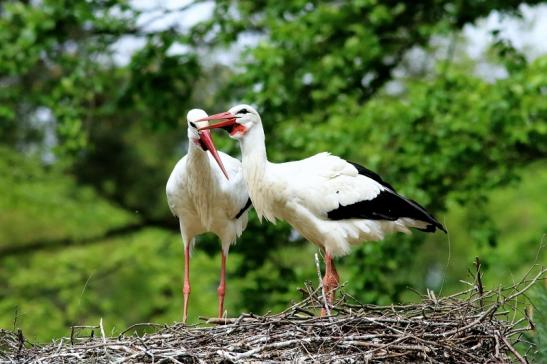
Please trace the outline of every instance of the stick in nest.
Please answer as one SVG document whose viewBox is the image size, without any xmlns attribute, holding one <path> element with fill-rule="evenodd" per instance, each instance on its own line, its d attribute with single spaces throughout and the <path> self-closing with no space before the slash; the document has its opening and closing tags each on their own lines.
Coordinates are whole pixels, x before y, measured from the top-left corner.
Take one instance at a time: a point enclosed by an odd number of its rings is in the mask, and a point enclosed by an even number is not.
<svg viewBox="0 0 547 364">
<path fill-rule="evenodd" d="M 318 255 L 316 252 L 314 256 L 315 260 L 316 269 L 318 276 L 318 278 L 321 289 L 321 293 L 325 310 L 326 310 L 327 315 L 330 319 L 331 315 L 330 308 L 328 302 L 326 298 L 326 294 L 321 275 L 321 273 Z"/>
</svg>

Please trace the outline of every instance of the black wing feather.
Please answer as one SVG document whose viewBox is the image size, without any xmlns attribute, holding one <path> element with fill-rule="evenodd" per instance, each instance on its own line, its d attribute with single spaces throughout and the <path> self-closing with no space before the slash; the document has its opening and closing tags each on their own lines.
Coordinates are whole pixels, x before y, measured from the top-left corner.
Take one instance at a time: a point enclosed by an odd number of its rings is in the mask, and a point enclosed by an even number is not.
<svg viewBox="0 0 547 364">
<path fill-rule="evenodd" d="M 350 161 L 345 161 L 352 165 L 357 169 L 359 174 L 364 175 L 372 179 L 395 192 L 395 190 L 393 186 L 392 186 L 381 178 L 378 174 L 370 170 L 365 167 L 358 164 Z"/>
<path fill-rule="evenodd" d="M 383 220 L 394 221 L 400 218 L 410 218 L 416 220 L 425 222 L 429 224 L 425 229 L 418 229 L 427 232 L 434 232 L 437 227 L 446 233 L 445 228 L 423 207 L 415 201 L 406 198 L 396 193 L 394 188 L 386 182 L 377 174 L 355 163 L 350 163 L 358 170 L 359 174 L 364 175 L 374 180 L 388 188 L 382 192 L 372 200 L 364 200 L 345 206 L 339 205 L 339 207 L 327 213 L 328 218 L 332 220 L 339 220 L 357 218 L 375 220 Z"/>
<path fill-rule="evenodd" d="M 252 204 L 251 200 L 249 197 L 245 205 L 237 214 L 234 219 L 236 219 L 240 218 L 243 214 Z"/>
</svg>

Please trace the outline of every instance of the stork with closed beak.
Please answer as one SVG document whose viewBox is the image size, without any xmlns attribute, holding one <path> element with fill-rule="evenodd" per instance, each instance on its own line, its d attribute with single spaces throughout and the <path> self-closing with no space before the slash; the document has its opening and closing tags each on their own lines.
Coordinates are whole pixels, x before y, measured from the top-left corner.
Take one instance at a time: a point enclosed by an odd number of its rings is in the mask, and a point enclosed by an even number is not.
<svg viewBox="0 0 547 364">
<path fill-rule="evenodd" d="M 187 321 L 188 302 L 191 290 L 189 273 L 190 263 L 190 251 L 195 236 L 207 232 L 211 232 L 217 235 L 220 239 L 222 247 L 221 254 L 221 268 L 220 283 L 218 287 L 218 316 L 222 317 L 224 309 L 226 257 L 230 247 L 242 233 L 246 227 L 248 219 L 247 210 L 251 204 L 245 185 L 240 161 L 222 152 L 217 152 L 211 138 L 210 131 L 197 129 L 208 126 L 208 122 L 199 120 L 208 117 L 204 110 L 192 109 L 187 113 L 188 154 L 178 161 L 169 178 L 166 188 L 167 199 L 169 207 L 173 214 L 178 217 L 185 253 L 184 281 L 183 288 L 184 301 L 183 322 Z"/>
<path fill-rule="evenodd" d="M 284 163 L 268 162 L 265 145 L 265 136 L 260 116 L 254 108 L 248 105 L 238 105 L 225 112 L 199 119 L 203 121 L 220 121 L 216 124 L 200 128 L 202 130 L 224 128 L 232 138 L 239 140 L 242 156 L 243 173 L 252 203 L 260 219 L 264 217 L 271 222 L 281 219 L 286 221 L 305 238 L 323 249 L 326 268 L 323 284 L 329 304 L 333 303 L 339 282 L 339 277 L 332 257 L 347 255 L 351 247 L 365 241 L 382 240 L 386 233 L 397 232 L 410 233 L 409 227 L 433 233 L 437 228 L 447 232 L 442 225 L 418 203 L 398 194 L 395 189 L 378 175 L 362 166 L 324 152 L 302 160 Z"/>
</svg>

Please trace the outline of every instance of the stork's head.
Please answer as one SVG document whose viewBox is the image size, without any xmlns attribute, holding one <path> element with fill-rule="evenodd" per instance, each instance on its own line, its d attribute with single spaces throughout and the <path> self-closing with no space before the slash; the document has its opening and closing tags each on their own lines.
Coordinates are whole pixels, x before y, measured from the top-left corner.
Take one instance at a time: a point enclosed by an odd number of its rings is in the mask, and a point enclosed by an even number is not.
<svg viewBox="0 0 547 364">
<path fill-rule="evenodd" d="M 228 175 L 214 144 L 209 130 L 200 130 L 200 129 L 208 126 L 208 121 L 202 119 L 207 118 L 207 114 L 204 110 L 198 109 L 192 109 L 187 113 L 188 135 L 189 142 L 199 146 L 204 151 L 209 151 L 219 166 L 226 178 L 229 179 Z"/>
<path fill-rule="evenodd" d="M 227 131 L 232 138 L 237 139 L 242 139 L 253 126 L 261 123 L 261 119 L 257 111 L 252 106 L 244 104 L 240 104 L 231 108 L 226 112 L 216 114 L 200 119 L 199 122 L 220 121 L 213 125 L 208 125 L 200 128 L 200 130 L 204 130 L 217 128 L 221 128 Z"/>
</svg>

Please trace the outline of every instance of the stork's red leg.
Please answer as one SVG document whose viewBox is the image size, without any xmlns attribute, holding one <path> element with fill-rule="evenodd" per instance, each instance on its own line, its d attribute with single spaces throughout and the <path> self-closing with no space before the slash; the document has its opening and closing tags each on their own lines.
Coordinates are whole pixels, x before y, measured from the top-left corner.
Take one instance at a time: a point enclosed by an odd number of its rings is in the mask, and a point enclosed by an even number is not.
<svg viewBox="0 0 547 364">
<path fill-rule="evenodd" d="M 184 273 L 183 294 L 184 298 L 183 319 L 184 324 L 187 320 L 188 302 L 191 290 L 190 281 L 190 270 L 189 272 L 190 264 L 190 247 L 191 243 L 189 241 L 185 247 L 185 260 Z"/>
<path fill-rule="evenodd" d="M 326 268 L 324 277 L 322 282 L 327 301 L 330 305 L 334 302 L 336 290 L 339 285 L 339 276 L 336 269 L 333 258 L 329 253 L 325 253 L 325 264 Z M 325 316 L 327 311 L 323 308 L 321 312 L 321 316 Z"/>
<path fill-rule="evenodd" d="M 218 317 L 221 318 L 223 317 L 224 309 L 224 299 L 226 287 L 225 282 L 226 256 L 222 250 L 221 255 L 221 273 L 220 282 L 217 290 L 218 296 Z"/>
</svg>

